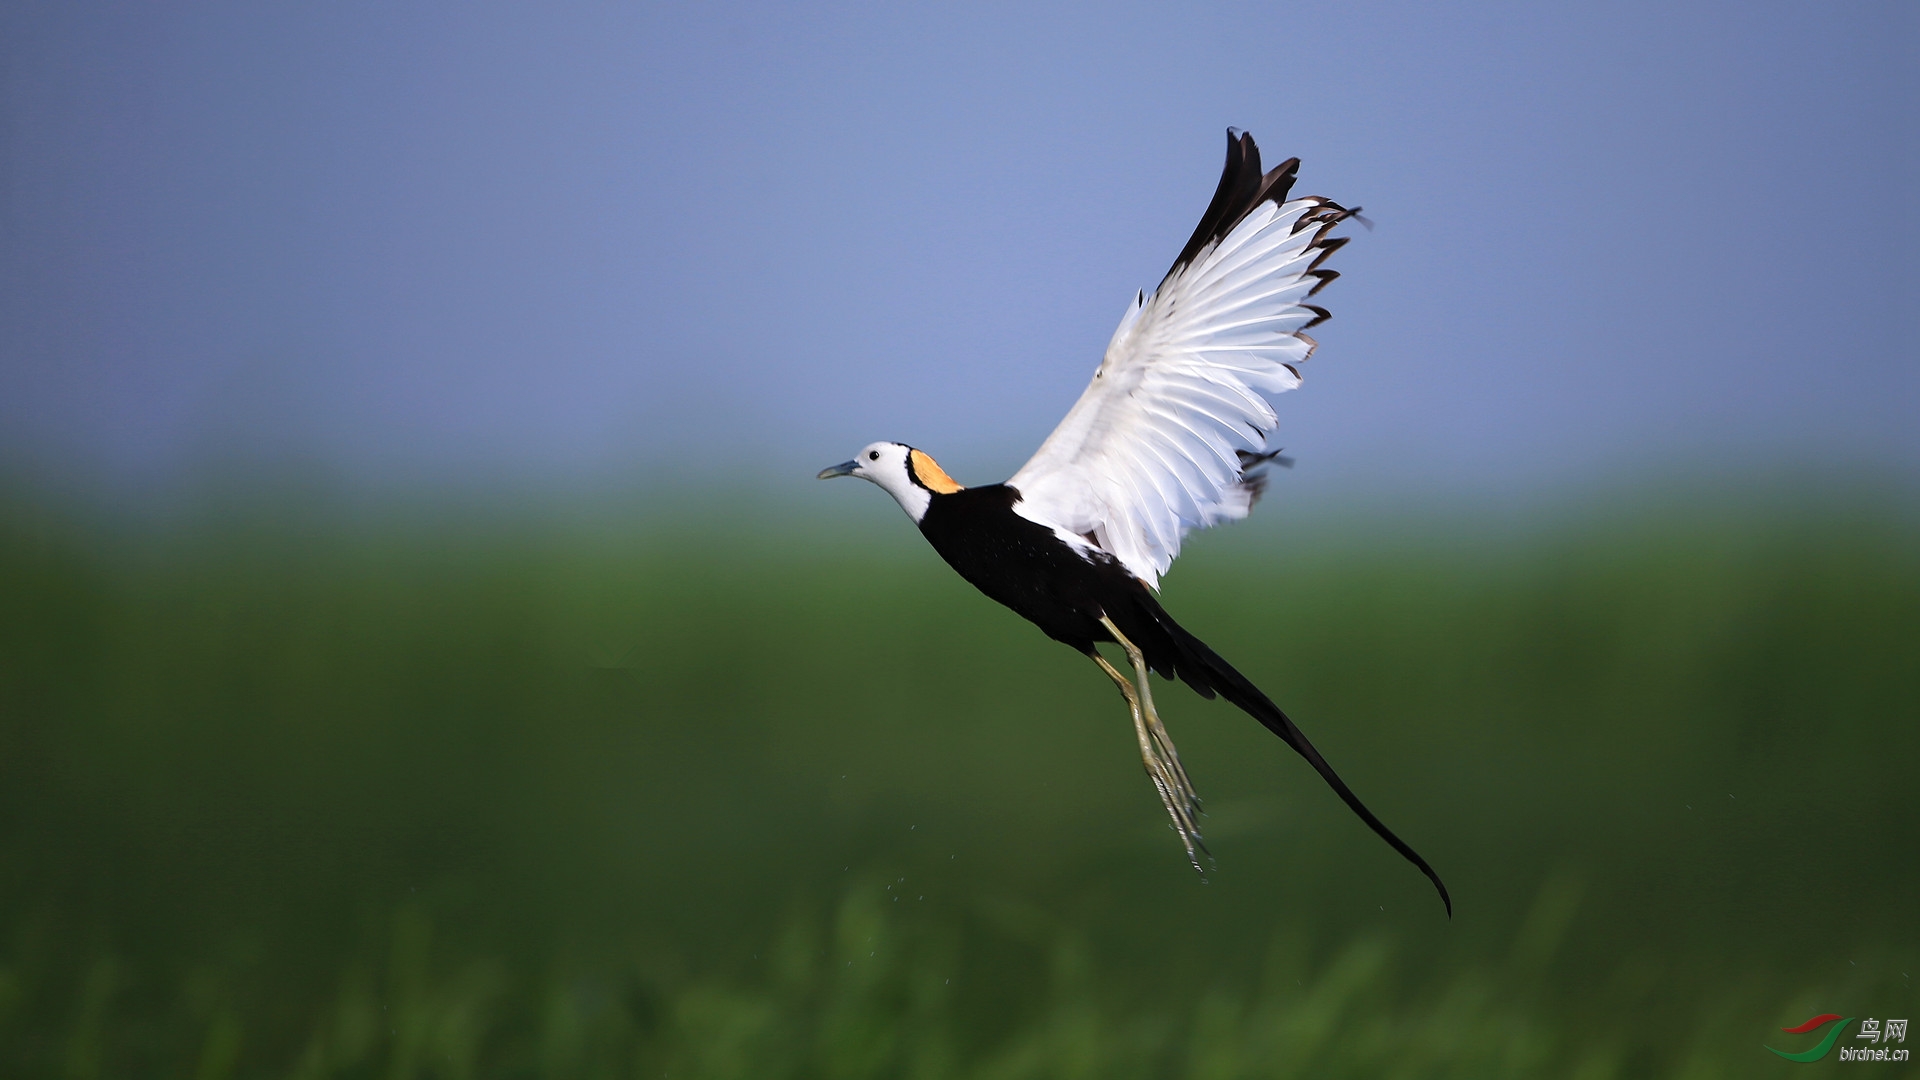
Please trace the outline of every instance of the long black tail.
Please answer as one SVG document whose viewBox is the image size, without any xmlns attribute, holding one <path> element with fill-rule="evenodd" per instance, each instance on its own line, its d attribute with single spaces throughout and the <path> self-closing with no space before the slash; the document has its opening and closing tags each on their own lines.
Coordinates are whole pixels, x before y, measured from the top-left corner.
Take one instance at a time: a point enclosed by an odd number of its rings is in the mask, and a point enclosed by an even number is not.
<svg viewBox="0 0 1920 1080">
<path fill-rule="evenodd" d="M 1174 647 L 1176 655 L 1171 672 L 1157 662 L 1154 669 L 1177 677 L 1208 698 L 1216 693 L 1255 718 L 1300 754 L 1363 822 L 1433 882 L 1451 918 L 1451 899 L 1445 884 L 1424 858 L 1380 821 L 1351 790 L 1309 740 L 1277 705 L 1201 640 L 1177 624 L 1149 595 L 1143 607 Z"/>
</svg>

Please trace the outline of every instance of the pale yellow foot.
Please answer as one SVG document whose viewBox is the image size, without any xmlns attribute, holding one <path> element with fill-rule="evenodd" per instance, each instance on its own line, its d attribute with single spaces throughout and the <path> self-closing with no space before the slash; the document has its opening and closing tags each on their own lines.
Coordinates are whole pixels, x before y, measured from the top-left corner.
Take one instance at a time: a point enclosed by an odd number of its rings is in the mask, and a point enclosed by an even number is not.
<svg viewBox="0 0 1920 1080">
<path fill-rule="evenodd" d="M 1101 622 L 1124 650 L 1135 673 L 1135 681 L 1131 681 L 1096 652 L 1094 659 L 1120 689 L 1127 701 L 1132 715 L 1144 767 L 1155 786 L 1196 871 L 1206 873 L 1198 857 L 1207 852 L 1197 821 L 1202 808 L 1172 741 L 1154 708 L 1148 683 L 1149 671 L 1141 651 L 1128 640 L 1109 619 L 1103 616 Z"/>
</svg>

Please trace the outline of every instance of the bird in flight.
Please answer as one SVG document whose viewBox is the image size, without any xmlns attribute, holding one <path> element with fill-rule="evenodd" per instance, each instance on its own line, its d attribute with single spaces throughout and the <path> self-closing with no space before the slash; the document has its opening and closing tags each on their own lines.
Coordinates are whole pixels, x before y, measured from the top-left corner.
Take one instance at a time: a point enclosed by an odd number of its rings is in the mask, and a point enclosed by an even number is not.
<svg viewBox="0 0 1920 1080">
<path fill-rule="evenodd" d="M 1300 754 L 1369 827 L 1431 880 L 1451 915 L 1451 898 L 1436 871 L 1365 806 L 1288 716 L 1248 679 L 1166 613 L 1156 596 L 1158 585 L 1188 531 L 1245 518 L 1262 491 L 1277 417 L 1268 396 L 1294 389 L 1316 343 L 1304 332 L 1330 315 L 1307 301 L 1339 275 L 1321 264 L 1347 240 L 1329 234 L 1356 211 L 1319 196 L 1290 197 L 1298 158 L 1263 173 L 1252 135 L 1229 129 L 1226 162 L 1216 192 L 1191 237 L 1153 294 L 1139 293 L 1123 316 L 1089 385 L 1030 461 L 1004 483 L 964 488 L 922 450 L 897 442 L 873 442 L 851 460 L 820 471 L 818 478 L 860 476 L 891 494 L 939 554 L 968 582 L 1095 662 L 1117 686 L 1129 706 L 1143 763 L 1196 871 L 1206 850 L 1199 826 L 1200 803 L 1153 703 L 1148 672 L 1185 682 L 1205 699 L 1220 696 L 1247 712 Z M 1118 645 L 1132 669 L 1129 678 L 1097 650 L 1098 642 Z"/>
</svg>

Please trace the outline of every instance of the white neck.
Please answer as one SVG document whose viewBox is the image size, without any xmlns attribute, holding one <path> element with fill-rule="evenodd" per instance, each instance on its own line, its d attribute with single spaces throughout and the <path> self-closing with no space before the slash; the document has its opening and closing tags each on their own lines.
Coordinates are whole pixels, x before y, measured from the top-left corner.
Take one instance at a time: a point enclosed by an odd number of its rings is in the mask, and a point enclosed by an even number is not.
<svg viewBox="0 0 1920 1080">
<path fill-rule="evenodd" d="M 917 524 L 923 519 L 931 503 L 932 493 L 903 474 L 890 471 L 873 478 L 873 482 L 888 492 L 912 520 Z"/>
</svg>

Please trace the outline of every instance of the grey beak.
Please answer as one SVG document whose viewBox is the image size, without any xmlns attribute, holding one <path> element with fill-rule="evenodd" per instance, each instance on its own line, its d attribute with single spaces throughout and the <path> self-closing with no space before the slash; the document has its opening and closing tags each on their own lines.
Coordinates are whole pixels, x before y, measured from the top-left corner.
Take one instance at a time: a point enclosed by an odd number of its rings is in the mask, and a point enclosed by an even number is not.
<svg viewBox="0 0 1920 1080">
<path fill-rule="evenodd" d="M 858 467 L 857 459 L 848 461 L 822 470 L 817 474 L 817 478 L 821 480 L 844 476 L 853 475 Z"/>
</svg>

